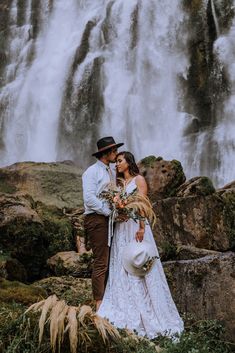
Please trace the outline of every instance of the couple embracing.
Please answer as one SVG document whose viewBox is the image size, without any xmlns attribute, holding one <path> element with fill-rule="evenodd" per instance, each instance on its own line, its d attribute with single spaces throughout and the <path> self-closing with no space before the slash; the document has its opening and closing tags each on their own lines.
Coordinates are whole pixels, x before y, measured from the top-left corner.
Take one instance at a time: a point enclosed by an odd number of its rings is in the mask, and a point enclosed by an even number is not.
<svg viewBox="0 0 235 353">
<path fill-rule="evenodd" d="M 114 220 L 114 224 L 109 221 L 114 214 L 108 201 L 99 197 L 106 187 L 117 182 L 117 188 L 121 177 L 122 179 L 126 195 L 132 195 L 136 190 L 140 200 L 147 195 L 147 186 L 144 177 L 140 175 L 133 155 L 129 152 L 124 151 L 118 153 L 118 149 L 124 143 L 116 143 L 113 137 L 104 137 L 97 142 L 97 151 L 92 155 L 97 158 L 97 162 L 88 168 L 83 175 L 83 192 L 85 211 L 84 227 L 92 248 L 94 259 L 92 278 L 92 286 L 93 294 L 96 304 L 97 314 L 108 319 L 115 327 L 132 329 L 139 335 L 153 338 L 162 335 L 172 336 L 181 333 L 183 329 L 183 324 L 173 300 L 169 289 L 149 222 L 143 217 L 136 220 L 121 213 Z M 110 243 L 110 231 L 112 234 L 112 240 Z M 116 163 L 116 168 L 112 166 Z"/>
</svg>

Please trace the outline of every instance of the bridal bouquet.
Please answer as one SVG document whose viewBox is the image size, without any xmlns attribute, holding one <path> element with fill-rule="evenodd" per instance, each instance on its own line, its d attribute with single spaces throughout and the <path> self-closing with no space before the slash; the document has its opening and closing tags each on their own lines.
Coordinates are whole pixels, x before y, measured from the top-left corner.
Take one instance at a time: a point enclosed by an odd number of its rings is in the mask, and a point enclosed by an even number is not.
<svg viewBox="0 0 235 353">
<path fill-rule="evenodd" d="M 155 223 L 156 217 L 154 213 L 153 209 L 148 197 L 139 194 L 136 187 L 131 193 L 127 193 L 124 181 L 121 180 L 119 187 L 112 183 L 109 183 L 105 190 L 100 193 L 99 197 L 104 200 L 108 202 L 111 209 L 115 214 L 116 221 L 120 216 L 124 216 L 135 221 L 141 220 L 143 221 L 147 220 L 154 225 Z"/>
</svg>

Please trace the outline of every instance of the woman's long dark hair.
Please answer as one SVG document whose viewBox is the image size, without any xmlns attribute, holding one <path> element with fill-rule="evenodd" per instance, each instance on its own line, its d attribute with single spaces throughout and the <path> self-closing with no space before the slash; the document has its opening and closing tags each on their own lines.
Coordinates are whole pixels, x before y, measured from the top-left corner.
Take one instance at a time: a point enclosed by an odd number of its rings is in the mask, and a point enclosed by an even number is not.
<svg viewBox="0 0 235 353">
<path fill-rule="evenodd" d="M 119 155 L 123 156 L 128 164 L 129 168 L 129 172 L 133 177 L 139 174 L 139 169 L 135 161 L 134 155 L 130 152 L 126 151 L 122 151 L 117 154 L 116 159 L 117 159 Z M 119 184 L 118 180 L 124 178 L 124 174 L 122 173 L 118 173 L 118 170 L 116 176 L 117 180 L 117 184 Z"/>
</svg>

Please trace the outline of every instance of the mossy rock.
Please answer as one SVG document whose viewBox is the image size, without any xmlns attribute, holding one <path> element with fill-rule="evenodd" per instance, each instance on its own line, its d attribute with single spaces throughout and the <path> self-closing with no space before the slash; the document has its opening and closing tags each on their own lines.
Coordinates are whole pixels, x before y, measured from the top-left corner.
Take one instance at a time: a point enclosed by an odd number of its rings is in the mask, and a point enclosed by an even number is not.
<svg viewBox="0 0 235 353">
<path fill-rule="evenodd" d="M 139 163 L 145 167 L 149 167 L 152 168 L 154 167 L 154 163 L 158 160 L 162 160 L 162 157 L 158 157 L 161 159 L 159 159 L 155 156 L 151 155 L 151 156 L 146 157 L 142 159 Z"/>
<path fill-rule="evenodd" d="M 63 211 L 54 206 L 47 206 L 40 202 L 35 202 L 31 199 L 20 196 L 0 195 L 0 202 L 2 213 L 2 217 L 0 221 L 0 237 L 1 241 L 0 250 L 9 253 L 14 258 L 21 262 L 27 271 L 28 280 L 31 281 L 43 277 L 46 273 L 46 262 L 49 257 L 62 250 L 73 250 L 75 247 L 75 239 L 71 222 L 63 213 Z"/>
<path fill-rule="evenodd" d="M 1 251 L 0 256 L 0 277 L 10 280 L 16 280 L 22 282 L 26 282 L 27 280 L 27 273 L 24 267 L 17 259 L 13 258 L 8 254 Z"/>
<path fill-rule="evenodd" d="M 193 246 L 197 248 L 225 252 L 223 251 L 232 250 L 234 246 L 234 240 L 235 218 L 234 207 L 231 202 L 225 201 L 222 196 L 214 192 L 213 194 L 205 196 L 172 197 L 161 200 L 157 200 L 154 205 L 154 209 L 157 219 L 155 226 L 153 230 L 155 238 L 159 247 L 163 247 L 163 253 L 171 255 L 168 258 L 174 259 L 175 253 L 171 251 L 172 247 L 177 247 L 182 245 Z"/>
<path fill-rule="evenodd" d="M 47 294 L 45 290 L 42 288 L 32 285 L 27 285 L 17 281 L 9 281 L 4 279 L 0 279 L 0 302 L 9 303 L 15 302 L 16 303 L 20 303 L 25 305 L 29 305 L 46 298 Z"/>
<path fill-rule="evenodd" d="M 161 260 L 164 261 L 175 260 L 177 256 L 177 248 L 175 244 L 171 243 L 167 240 L 166 240 L 162 242 L 160 247 L 159 248 L 159 252 Z"/>
<path fill-rule="evenodd" d="M 49 206 L 56 206 L 59 208 L 75 208 L 83 206 L 82 189 L 82 181 L 81 179 L 82 171 L 70 161 L 65 162 L 47 163 L 43 163 L 27 162 L 17 163 L 5 168 L 0 168 L 0 192 L 11 194 L 26 194 L 31 196 L 35 201 L 39 201 Z"/>
<path fill-rule="evenodd" d="M 140 161 L 138 164 L 140 172 L 145 178 L 148 185 L 149 192 L 149 196 L 153 201 L 164 198 L 170 197 L 175 195 L 178 188 L 181 185 L 185 182 L 186 178 L 184 174 L 182 166 L 180 162 L 176 160 L 168 161 L 164 160 L 162 157 L 148 156 Z"/>
<path fill-rule="evenodd" d="M 194 177 L 183 184 L 179 187 L 177 191 L 176 196 L 181 197 L 192 196 L 196 195 L 201 196 L 205 196 L 213 194 L 216 191 L 214 186 L 211 180 L 207 177 Z"/>
<path fill-rule="evenodd" d="M 235 251 L 235 188 L 231 189 L 228 189 L 220 191 L 218 193 L 223 200 L 225 205 L 224 211 L 224 215 L 226 219 L 226 223 L 228 227 L 229 231 L 230 248 L 234 251 Z"/>
<path fill-rule="evenodd" d="M 59 299 L 63 299 L 70 305 L 78 306 L 80 304 L 94 305 L 93 297 L 92 294 L 91 279 L 77 278 L 72 277 L 74 276 L 62 276 L 58 277 L 49 277 L 33 283 L 38 286 L 45 290 L 48 296 L 55 294 Z"/>
<path fill-rule="evenodd" d="M 42 220 L 44 225 L 43 232 L 43 237 L 47 242 L 48 246 L 47 248 L 48 252 L 47 256 L 53 255 L 60 251 L 67 251 L 71 250 L 75 248 L 75 239 L 73 233 L 73 228 L 70 220 L 64 214 L 61 209 L 54 206 L 47 206 L 40 202 L 35 205 L 37 212 Z"/>
</svg>

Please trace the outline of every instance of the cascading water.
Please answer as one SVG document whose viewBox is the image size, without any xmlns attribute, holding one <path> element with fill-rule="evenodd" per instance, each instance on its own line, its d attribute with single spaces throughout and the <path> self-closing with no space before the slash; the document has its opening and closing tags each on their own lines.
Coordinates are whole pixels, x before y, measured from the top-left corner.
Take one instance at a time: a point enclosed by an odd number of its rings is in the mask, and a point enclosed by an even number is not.
<svg viewBox="0 0 235 353">
<path fill-rule="evenodd" d="M 5 123 L 6 127 L 4 142 L 6 146 L 5 159 L 9 163 L 16 161 L 25 160 L 48 161 L 56 159 L 56 144 L 58 125 L 58 121 L 63 91 L 63 87 L 74 53 L 79 42 L 84 23 L 78 21 L 79 7 L 78 2 L 74 0 L 65 1 L 57 0 L 50 15 L 47 20 L 41 23 L 41 29 L 38 37 L 35 43 L 35 49 L 34 60 L 28 67 L 18 68 L 15 74 L 15 79 L 4 87 L 2 97 L 6 97 L 12 102 L 9 110 L 7 119 Z M 28 44 L 27 39 L 21 42 L 21 53 L 25 51 Z M 12 59 L 16 61 L 15 67 L 19 63 L 18 53 L 16 52 Z M 27 26 L 24 26 L 26 33 L 30 30 Z M 13 15 L 11 20 L 15 21 Z M 23 58 L 22 63 L 26 60 Z"/>
<path fill-rule="evenodd" d="M 109 22 L 113 24 L 109 42 L 106 47 L 105 52 L 104 74 L 106 78 L 104 93 L 105 109 L 101 129 L 102 134 L 106 134 L 110 131 L 114 131 L 119 140 L 124 138 L 127 148 L 133 150 L 138 158 L 151 154 L 163 155 L 165 159 L 182 158 L 180 144 L 182 132 L 182 115 L 178 111 L 179 97 L 178 76 L 187 74 L 188 61 L 186 55 L 184 35 L 180 28 L 184 22 L 184 14 L 177 1 L 167 0 L 163 1 L 118 1 L 114 3 L 109 15 Z M 181 34 L 181 46 L 177 45 Z"/>
<path fill-rule="evenodd" d="M 133 151 L 138 159 L 149 154 L 161 155 L 165 158 L 176 158 L 181 159 L 182 155 L 180 147 L 184 114 L 178 112 L 179 96 L 178 76 L 186 75 L 188 63 L 185 50 L 186 40 L 182 30 L 185 14 L 177 1 L 159 1 L 120 0 L 107 2 L 90 34 L 89 49 L 85 59 L 76 69 L 68 86 L 72 96 L 67 95 L 62 112 L 62 118 L 61 139 L 69 148 L 66 155 L 62 150 L 63 158 L 68 158 L 72 154 L 75 159 L 78 149 L 80 159 L 89 162 L 87 154 L 89 148 L 85 145 L 86 141 L 81 135 L 81 126 L 83 135 L 88 136 L 93 151 L 95 147 L 95 136 L 114 134 L 117 140 L 125 141 L 125 147 Z M 98 60 L 95 71 L 100 79 L 100 84 L 93 93 L 84 92 L 82 88 L 87 76 L 94 75 L 94 60 Z M 71 143 L 73 139 L 72 131 L 75 128 L 80 139 Z M 99 110 L 95 105 L 93 109 L 93 120 L 88 106 L 93 106 L 96 101 L 99 101 Z M 93 133 L 84 131 L 89 130 L 89 122 L 94 128 Z M 78 117 L 74 107 L 80 112 Z M 181 45 L 177 45 L 180 39 Z M 80 97 L 83 97 L 82 104 Z M 84 33 L 89 33 L 86 29 Z"/>
<path fill-rule="evenodd" d="M 216 174 L 220 186 L 225 180 L 229 181 L 234 180 L 235 174 L 235 54 L 234 50 L 235 46 L 235 19 L 234 21 L 228 35 L 219 37 L 215 43 L 214 48 L 215 52 L 218 56 L 222 65 L 223 65 L 227 71 L 230 81 L 231 88 L 230 89 L 230 95 L 224 103 L 222 113 L 218 120 L 214 136 L 214 142 L 218 144 L 218 153 L 217 158 L 219 162 L 218 169 L 214 174 Z M 234 5 L 235 7 L 235 0 Z"/>
<path fill-rule="evenodd" d="M 96 0 L 55 0 L 42 1 L 25 0 L 23 9 L 18 0 L 11 0 L 6 43 L 7 62 L 4 69 L 0 97 L 0 149 L 1 165 L 25 160 L 44 161 L 53 161 L 57 159 L 73 159 L 84 167 L 91 163 L 90 154 L 96 149 L 95 142 L 102 135 L 114 135 L 116 140 L 125 141 L 125 148 L 130 149 L 138 159 L 150 154 L 160 155 L 166 159 L 180 159 L 188 177 L 203 174 L 210 176 L 219 185 L 234 179 L 235 172 L 234 149 L 234 69 L 234 25 L 223 30 L 225 21 L 221 16 L 232 8 L 232 0 L 227 1 L 207 0 L 189 3 L 177 0 Z"/>
</svg>

